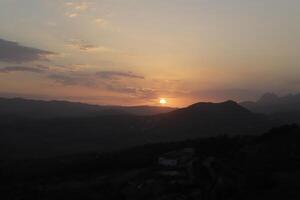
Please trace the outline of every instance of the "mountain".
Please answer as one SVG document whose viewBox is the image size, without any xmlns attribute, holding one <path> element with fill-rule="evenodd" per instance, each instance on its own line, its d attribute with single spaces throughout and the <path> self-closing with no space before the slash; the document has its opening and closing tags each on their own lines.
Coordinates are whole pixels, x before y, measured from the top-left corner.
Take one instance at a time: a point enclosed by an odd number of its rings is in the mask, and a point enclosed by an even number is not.
<svg viewBox="0 0 300 200">
<path fill-rule="evenodd" d="M 284 96 L 280 97 L 275 94 L 271 93 L 265 93 L 259 100 L 255 102 L 241 102 L 240 104 L 246 108 L 254 112 L 264 113 L 267 114 L 282 113 L 286 113 L 298 111 L 300 112 L 300 93 L 298 94 L 291 94 Z"/>
<path fill-rule="evenodd" d="M 231 101 L 220 103 L 198 103 L 188 107 L 161 114 L 148 116 L 126 115 L 128 114 L 116 115 L 101 115 L 84 117 L 68 118 L 42 119 L 35 119 L 31 118 L 23 119 L 18 118 L 7 120 L 7 117 L 0 118 L 0 143 L 2 156 L 19 158 L 26 157 L 46 157 L 60 155 L 93 151 L 100 152 L 111 151 L 151 143 L 188 140 L 188 139 L 203 138 L 227 134 L 228 135 L 259 134 L 272 127 L 272 123 L 266 116 L 252 113 L 235 102 Z"/>
<path fill-rule="evenodd" d="M 204 116 L 204 114 L 214 115 L 217 116 L 221 114 L 222 115 L 229 115 L 246 114 L 250 114 L 251 112 L 237 103 L 233 101 L 230 100 L 225 102 L 220 103 L 202 102 L 194 104 L 186 108 L 180 109 L 177 110 L 172 112 L 173 114 L 182 115 L 182 114 L 187 115 L 195 115 Z"/>
<path fill-rule="evenodd" d="M 274 93 L 265 93 L 258 101 L 258 103 L 263 104 L 274 104 L 279 103 L 280 99 L 281 98 Z"/>
<path fill-rule="evenodd" d="M 155 120 L 156 120 L 155 126 L 150 129 L 150 132 L 153 132 L 156 137 L 166 141 L 171 138 L 174 140 L 180 140 L 189 138 L 205 137 L 209 137 L 226 134 L 226 135 L 247 134 L 257 134 L 271 126 L 272 122 L 265 116 L 260 114 L 255 114 L 233 101 L 228 101 L 220 103 L 196 103 L 186 108 L 180 109 L 167 113 L 158 115 Z"/>
<path fill-rule="evenodd" d="M 62 117 L 84 117 L 102 115 L 123 115 L 127 114 L 138 115 L 150 115 L 168 112 L 174 110 L 175 108 L 166 107 L 144 106 L 124 107 L 126 106 L 103 106 L 93 105 L 63 101 L 49 101 L 33 100 L 18 98 L 9 99 L 7 98 L 0 98 L 0 115 L 5 116 L 16 116 L 21 117 L 41 119 L 46 119 Z"/>
</svg>

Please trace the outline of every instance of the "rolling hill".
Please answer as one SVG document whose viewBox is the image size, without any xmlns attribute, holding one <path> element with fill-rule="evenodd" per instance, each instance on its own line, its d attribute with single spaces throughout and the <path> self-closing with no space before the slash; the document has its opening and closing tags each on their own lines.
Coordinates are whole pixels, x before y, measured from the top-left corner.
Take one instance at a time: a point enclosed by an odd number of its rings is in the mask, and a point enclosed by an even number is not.
<svg viewBox="0 0 300 200">
<path fill-rule="evenodd" d="M 0 98 L 0 115 L 5 116 L 15 116 L 28 118 L 43 119 L 57 118 L 68 117 L 85 117 L 101 115 L 123 115 L 127 114 L 136 115 L 150 115 L 168 112 L 174 110 L 175 108 L 166 107 L 144 106 L 134 106 L 130 107 L 122 106 L 106 106 L 92 105 L 81 103 L 72 102 L 64 101 L 49 101 L 33 100 L 18 98 L 14 98 L 10 99 L 6 98 Z"/>
<path fill-rule="evenodd" d="M 228 101 L 220 103 L 197 103 L 185 108 L 176 110 L 168 113 L 158 115 L 153 118 L 155 125 L 147 130 L 153 138 L 167 141 L 171 139 L 176 140 L 188 139 L 202 137 L 209 137 L 226 134 L 226 135 L 247 134 L 252 134 L 259 133 L 267 128 L 271 126 L 272 122 L 264 115 L 253 113 L 233 101 Z"/>
<path fill-rule="evenodd" d="M 7 120 L 5 116 L 0 119 L 0 130 L 1 156 L 8 158 L 41 157 L 47 157 L 85 152 L 106 152 L 145 144 L 169 141 L 179 141 L 198 138 L 211 137 L 220 135 L 259 134 L 273 126 L 273 122 L 263 115 L 253 113 L 242 107 L 235 102 L 231 101 L 220 103 L 198 103 L 188 107 L 161 114 L 149 116 L 141 116 L 124 114 L 116 115 L 102 115 L 83 117 L 45 119 L 32 119 L 34 118 Z"/>
</svg>

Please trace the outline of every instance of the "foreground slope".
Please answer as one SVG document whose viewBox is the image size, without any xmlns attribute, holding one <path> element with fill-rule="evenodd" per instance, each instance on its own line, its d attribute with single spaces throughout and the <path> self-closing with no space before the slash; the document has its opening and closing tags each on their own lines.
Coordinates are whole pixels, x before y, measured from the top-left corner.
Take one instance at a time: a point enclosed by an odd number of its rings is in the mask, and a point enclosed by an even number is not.
<svg viewBox="0 0 300 200">
<path fill-rule="evenodd" d="M 299 157 L 300 153 L 300 128 L 296 125 L 286 125 L 272 130 L 260 136 L 218 137 L 184 141 L 180 142 L 151 144 L 105 154 L 91 153 L 57 157 L 46 159 L 21 160 L 9 163 L 0 163 L 0 168 L 5 172 L 3 177 L 0 181 L 3 185 L 0 189 L 2 193 L 7 195 L 7 199 L 37 199 L 64 199 L 95 199 L 120 200 L 149 199 L 153 200 L 194 199 L 281 199 L 299 199 L 300 179 L 299 167 L 300 163 Z M 171 167 L 159 162 L 160 158 L 172 155 L 168 158 L 177 160 L 183 158 L 180 165 Z M 184 169 L 189 169 L 189 173 L 184 173 Z M 170 169 L 173 175 L 166 174 Z"/>
</svg>

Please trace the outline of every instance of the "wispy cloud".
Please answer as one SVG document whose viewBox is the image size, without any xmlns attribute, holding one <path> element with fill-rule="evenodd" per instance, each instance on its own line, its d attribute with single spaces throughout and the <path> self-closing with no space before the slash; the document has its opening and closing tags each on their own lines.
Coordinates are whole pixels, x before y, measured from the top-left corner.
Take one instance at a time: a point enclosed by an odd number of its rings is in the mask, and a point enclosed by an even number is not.
<svg viewBox="0 0 300 200">
<path fill-rule="evenodd" d="M 128 79 L 144 79 L 144 77 L 135 74 L 131 72 L 106 71 L 104 71 L 95 73 L 97 74 L 89 73 L 83 73 L 76 71 L 68 71 L 70 72 L 56 73 L 48 73 L 48 78 L 54 81 L 59 84 L 66 86 L 81 86 L 88 87 L 97 88 L 117 93 L 128 94 L 129 96 L 144 97 L 153 95 L 153 91 L 145 89 L 141 89 L 130 85 L 133 85 L 127 82 Z"/>
<path fill-rule="evenodd" d="M 110 48 L 102 46 L 96 45 L 97 44 L 92 44 L 88 42 L 81 40 L 74 39 L 67 42 L 67 46 L 68 46 L 81 51 L 96 51 L 109 52 L 113 52 L 114 50 Z"/>
<path fill-rule="evenodd" d="M 4 40 L 5 39 L 0 39 L 0 61 L 4 62 L 19 63 L 35 61 L 48 60 L 49 56 L 57 55 L 56 53 L 31 47 L 29 47 L 23 46 L 16 42 Z"/>
<path fill-rule="evenodd" d="M 0 73 L 4 73 L 17 72 L 25 72 L 38 73 L 42 73 L 45 71 L 36 67 L 20 66 L 8 66 L 0 69 Z"/>
<path fill-rule="evenodd" d="M 105 19 L 99 17 L 95 19 L 94 22 L 99 25 L 104 27 L 108 25 L 109 23 L 109 21 Z"/>
<path fill-rule="evenodd" d="M 83 13 L 87 12 L 87 9 L 88 11 L 90 7 L 90 3 L 85 1 L 81 1 L 83 2 L 69 2 L 65 3 L 65 8 L 66 6 L 67 10 L 65 14 L 66 17 L 73 18 L 77 17 Z"/>
<path fill-rule="evenodd" d="M 73 18 L 80 16 L 79 15 L 78 13 L 71 13 L 73 12 L 69 13 L 71 12 L 66 12 L 65 15 L 66 17 Z"/>
<path fill-rule="evenodd" d="M 120 84 L 114 84 L 110 83 L 105 85 L 105 89 L 110 91 L 123 94 L 127 94 L 128 96 L 137 98 L 142 99 L 146 99 L 150 100 L 151 99 L 155 99 L 159 98 L 160 91 L 154 90 L 156 89 L 149 88 L 137 87 L 127 86 Z"/>
<path fill-rule="evenodd" d="M 140 75 L 135 74 L 131 72 L 114 71 L 101 71 L 96 73 L 97 76 L 103 79 L 113 79 L 126 78 L 143 79 L 144 79 L 144 77 Z"/>
<path fill-rule="evenodd" d="M 95 87 L 96 84 L 93 79 L 90 79 L 89 76 L 77 74 L 72 73 L 74 74 L 52 74 L 48 75 L 48 78 L 55 81 L 56 82 L 63 85 L 70 86 L 74 86 L 78 85 L 82 86 Z"/>
<path fill-rule="evenodd" d="M 96 45 L 91 44 L 77 43 L 70 43 L 71 46 L 76 48 L 82 51 L 86 51 L 97 50 L 98 46 Z"/>
<path fill-rule="evenodd" d="M 98 90 L 105 93 L 111 94 L 111 93 L 120 95 L 124 98 L 134 98 L 138 100 L 147 101 L 156 101 L 162 94 L 166 97 L 183 96 L 183 92 L 175 90 L 164 89 L 164 90 L 154 87 L 150 87 L 142 86 L 145 80 L 143 76 L 135 74 L 132 72 L 110 71 L 102 71 L 95 74 L 91 73 L 84 73 L 73 71 L 74 72 L 68 71 L 70 72 L 56 73 L 48 73 L 48 78 L 58 84 L 63 86 L 86 87 Z M 128 79 L 136 79 L 131 81 Z"/>
<path fill-rule="evenodd" d="M 66 6 L 75 10 L 80 11 L 85 11 L 89 9 L 90 5 L 90 3 L 88 2 L 84 2 L 85 1 L 81 2 L 69 2 L 65 3 Z"/>
</svg>

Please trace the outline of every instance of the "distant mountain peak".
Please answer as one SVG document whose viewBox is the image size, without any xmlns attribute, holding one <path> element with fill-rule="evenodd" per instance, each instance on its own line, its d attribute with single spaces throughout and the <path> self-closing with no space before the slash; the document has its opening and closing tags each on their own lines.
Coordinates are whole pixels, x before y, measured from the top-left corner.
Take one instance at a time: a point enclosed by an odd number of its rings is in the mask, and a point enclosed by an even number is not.
<svg viewBox="0 0 300 200">
<path fill-rule="evenodd" d="M 279 98 L 279 96 L 274 93 L 265 93 L 258 101 L 258 102 L 263 103 L 269 103 L 276 102 Z"/>
<path fill-rule="evenodd" d="M 265 93 L 259 100 L 255 102 L 241 102 L 240 104 L 253 112 L 264 113 L 266 114 L 283 113 L 291 112 L 300 111 L 300 93 L 292 94 L 288 94 L 284 96 L 279 96 L 273 93 Z"/>
<path fill-rule="evenodd" d="M 228 100 L 228 101 L 218 103 L 210 102 L 199 102 L 191 105 L 187 108 L 192 107 L 198 107 L 209 106 L 213 106 L 211 107 L 216 106 L 236 106 L 240 107 L 238 103 L 232 100 Z"/>
<path fill-rule="evenodd" d="M 192 111 L 196 112 L 200 111 L 199 112 L 203 111 L 204 112 L 208 111 L 223 112 L 237 112 L 235 111 L 242 112 L 250 112 L 245 108 L 241 106 L 236 102 L 232 100 L 229 100 L 224 102 L 218 103 L 206 102 L 202 102 L 196 103 L 188 107 L 183 109 L 184 110 Z"/>
</svg>

